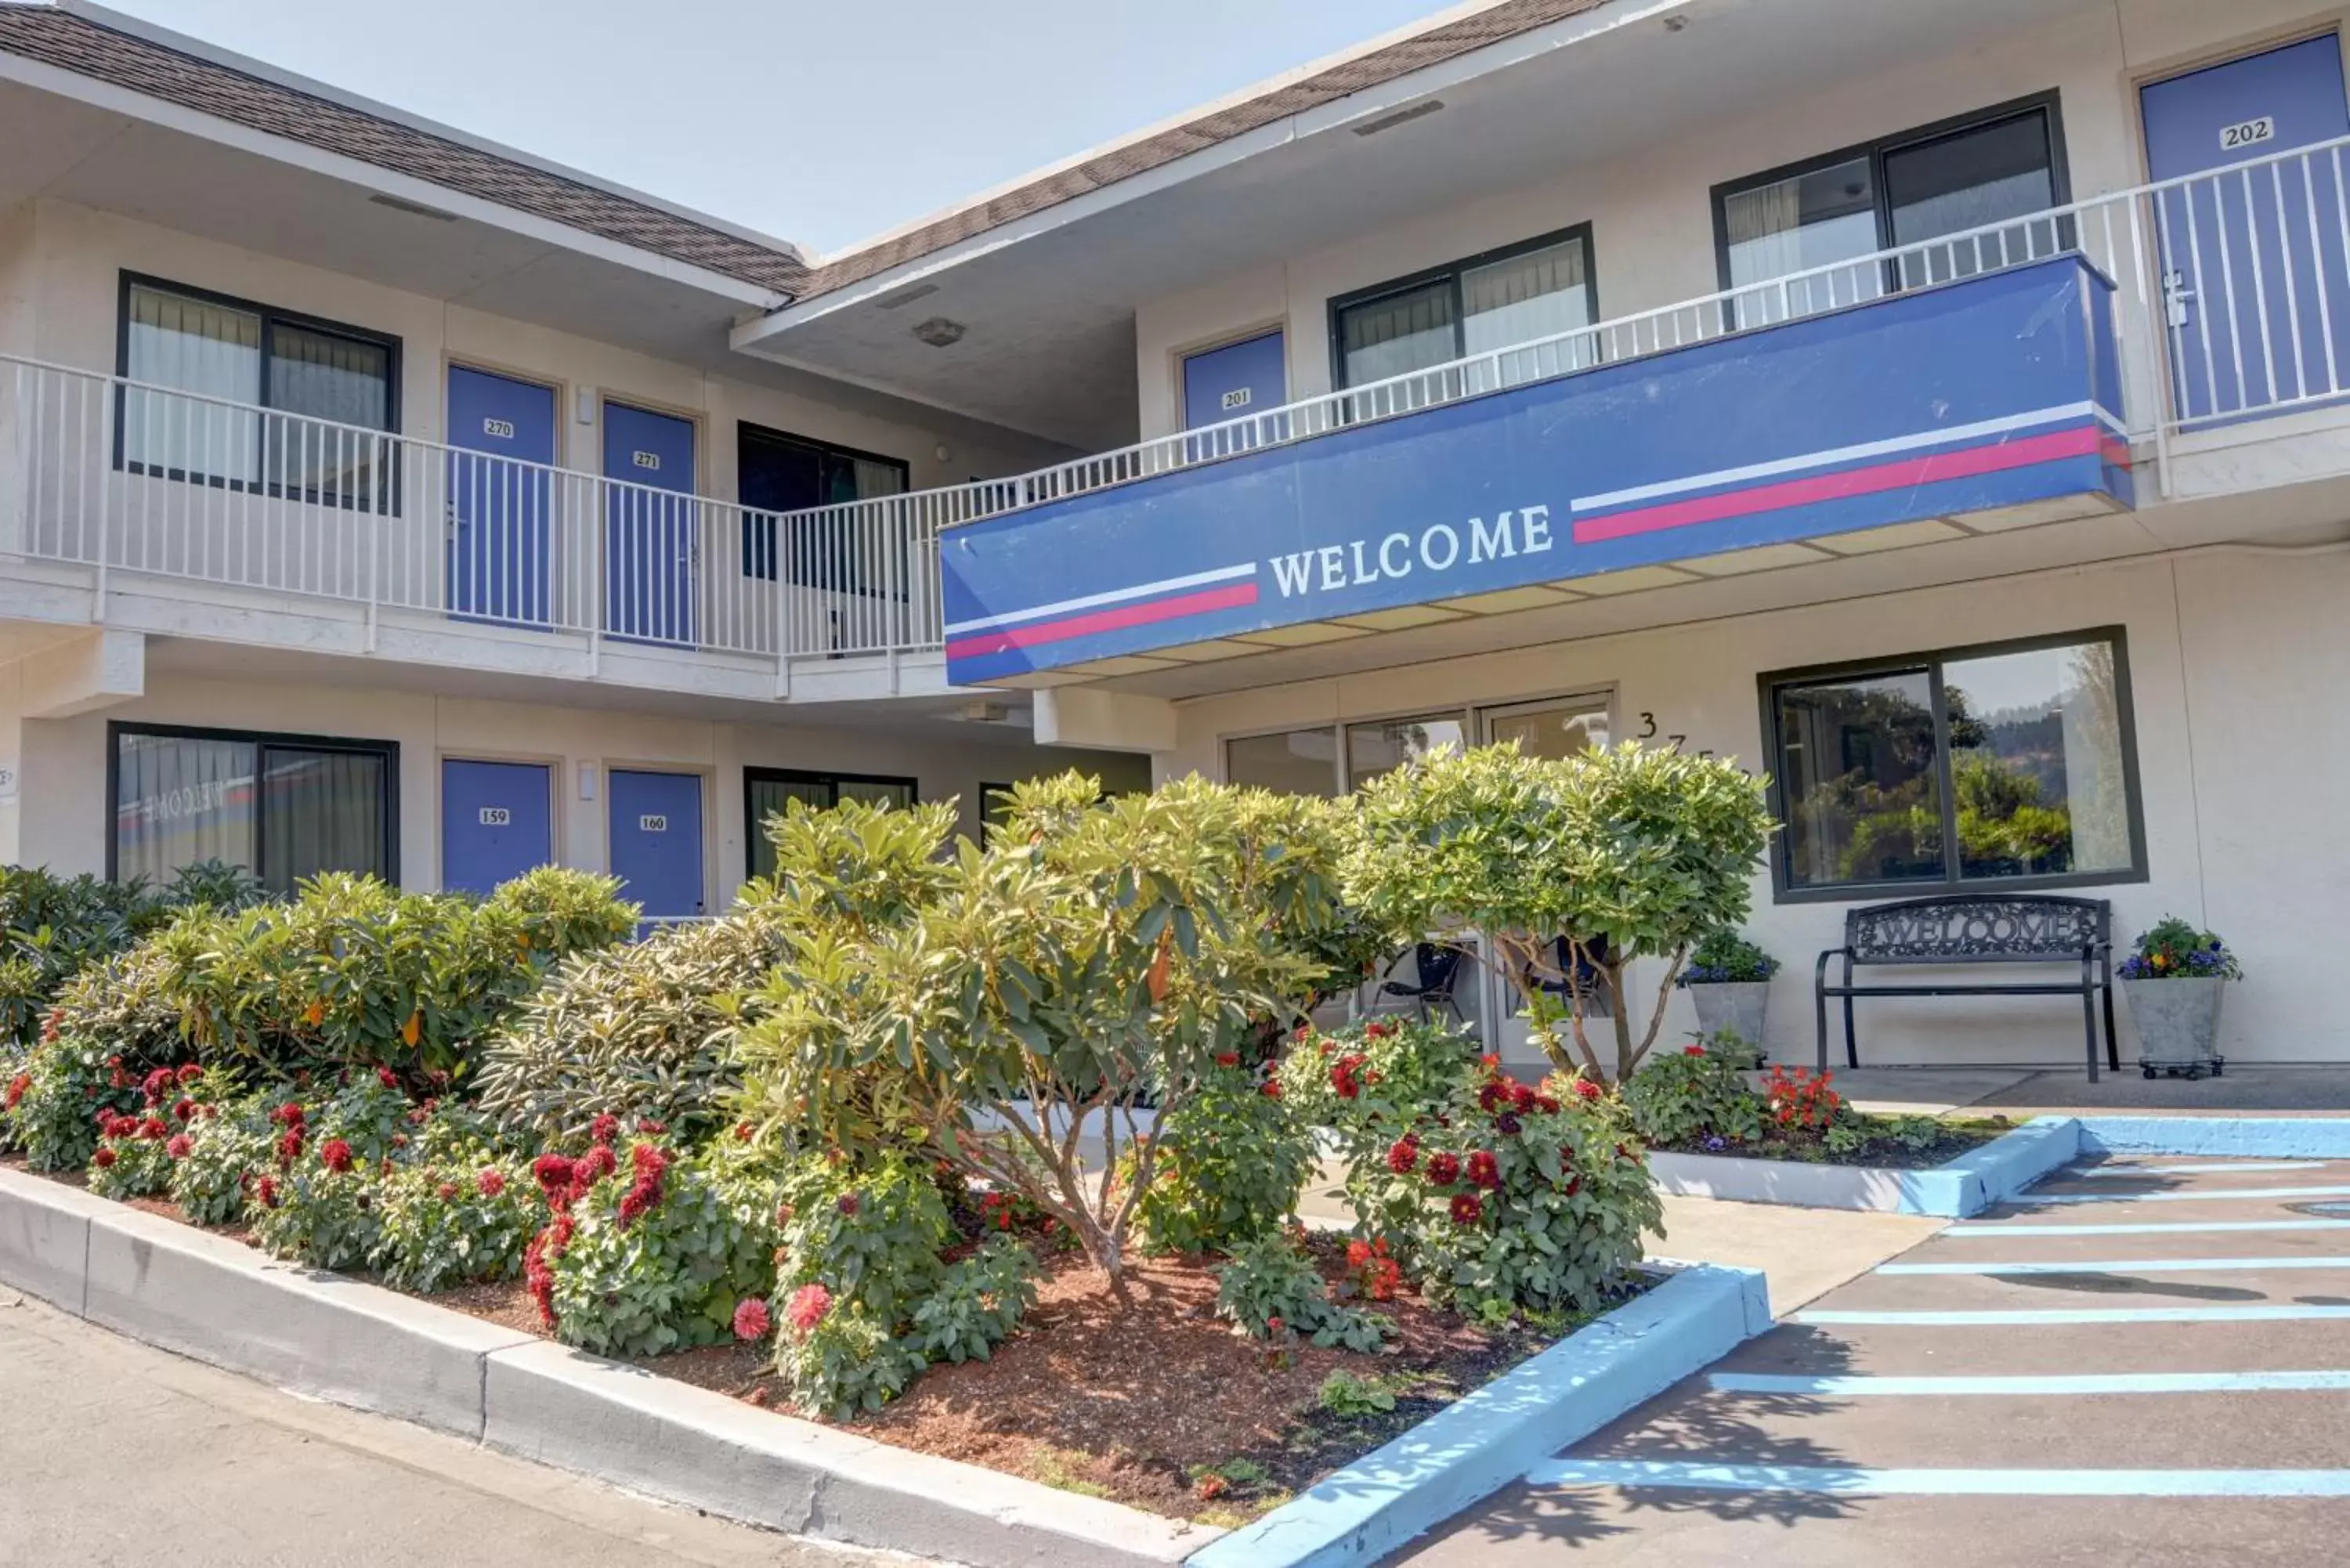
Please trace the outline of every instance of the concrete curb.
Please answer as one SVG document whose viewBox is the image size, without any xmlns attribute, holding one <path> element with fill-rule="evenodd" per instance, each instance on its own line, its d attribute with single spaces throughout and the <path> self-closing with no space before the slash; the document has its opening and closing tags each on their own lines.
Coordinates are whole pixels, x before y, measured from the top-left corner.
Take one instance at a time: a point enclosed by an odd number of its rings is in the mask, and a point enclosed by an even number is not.
<svg viewBox="0 0 2350 1568">
<path fill-rule="evenodd" d="M 1694 1264 L 1674 1265 L 1671 1276 L 1641 1297 L 1595 1322 L 1271 1512 L 1205 1546 L 1187 1560 L 1191 1568 L 1324 1568 L 1372 1562 L 1515 1480 L 1533 1466 L 1772 1326 L 1764 1276 L 1757 1271 Z"/>
<path fill-rule="evenodd" d="M 278 1263 L 237 1242 L 14 1169 L 0 1168 L 0 1281 L 109 1330 L 292 1390 L 421 1424 L 652 1496 L 788 1532 L 993 1568 L 1167 1568 L 1219 1532 L 983 1469 L 889 1447 L 536 1338 L 359 1282 Z"/>
<path fill-rule="evenodd" d="M 2164 1153 L 2220 1157 L 2325 1158 L 2350 1158 L 2350 1119 L 2309 1117 L 2192 1116 L 2089 1116 L 2078 1118 L 2082 1151 L 2103 1153 Z"/>
<path fill-rule="evenodd" d="M 2042 1117 L 1939 1166 L 1921 1170 L 1840 1166 L 1653 1150 L 1647 1158 L 1660 1192 L 1727 1200 L 1957 1219 L 1976 1214 L 2076 1156 L 2080 1145 L 2073 1118 Z"/>
</svg>

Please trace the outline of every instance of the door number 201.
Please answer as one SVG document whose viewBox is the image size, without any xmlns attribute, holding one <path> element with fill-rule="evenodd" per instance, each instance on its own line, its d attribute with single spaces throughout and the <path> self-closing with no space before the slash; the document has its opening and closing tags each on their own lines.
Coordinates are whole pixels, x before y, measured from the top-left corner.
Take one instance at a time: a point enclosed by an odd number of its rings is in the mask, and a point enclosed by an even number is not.
<svg viewBox="0 0 2350 1568">
<path fill-rule="evenodd" d="M 2263 116 L 2222 127 L 2219 135 L 2221 150 L 2238 149 L 2273 140 L 2275 130 L 2272 117 Z"/>
</svg>

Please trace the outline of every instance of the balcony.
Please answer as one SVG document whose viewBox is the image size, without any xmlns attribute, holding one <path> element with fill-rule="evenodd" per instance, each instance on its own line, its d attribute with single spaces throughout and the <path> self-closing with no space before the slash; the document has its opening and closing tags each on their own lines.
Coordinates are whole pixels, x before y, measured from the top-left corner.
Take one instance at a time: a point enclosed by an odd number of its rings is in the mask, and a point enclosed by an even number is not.
<svg viewBox="0 0 2350 1568">
<path fill-rule="evenodd" d="M 1927 539 L 1989 533 L 2137 505 L 2136 462 L 2149 463 L 2155 494 L 2238 490 L 2350 470 L 2350 458 L 2331 448 L 2305 462 L 2210 464 L 2208 454 L 2345 421 L 2350 378 L 2350 141 L 2319 145 L 1708 296 L 1135 446 L 999 486 L 941 540 L 949 678 L 957 682 L 1044 685 L 1570 602 L 1585 597 L 1817 562 Z"/>
<path fill-rule="evenodd" d="M 99 623 L 124 629 L 555 679 L 582 679 L 751 700 L 868 697 L 942 687 L 936 538 L 972 498 L 961 491 L 888 498 L 778 516 L 710 499 L 22 359 L 0 358 L 0 618 Z"/>
</svg>

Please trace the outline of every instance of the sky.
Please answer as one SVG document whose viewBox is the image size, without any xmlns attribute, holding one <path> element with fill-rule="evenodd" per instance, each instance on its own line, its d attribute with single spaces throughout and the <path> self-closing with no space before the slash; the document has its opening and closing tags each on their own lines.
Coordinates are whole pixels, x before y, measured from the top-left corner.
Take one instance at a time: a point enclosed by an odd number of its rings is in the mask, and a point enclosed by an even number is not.
<svg viewBox="0 0 2350 1568">
<path fill-rule="evenodd" d="M 1444 0 L 105 0 L 113 9 L 823 253 L 841 249 L 1059 159 L 1441 9 Z"/>
</svg>

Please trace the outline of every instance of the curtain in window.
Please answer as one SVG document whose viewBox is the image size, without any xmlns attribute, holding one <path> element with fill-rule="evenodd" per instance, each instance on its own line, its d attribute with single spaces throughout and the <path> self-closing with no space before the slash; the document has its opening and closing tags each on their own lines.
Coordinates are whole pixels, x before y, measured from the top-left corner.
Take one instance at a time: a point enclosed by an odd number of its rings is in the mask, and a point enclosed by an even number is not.
<svg viewBox="0 0 2350 1568">
<path fill-rule="evenodd" d="M 129 299 L 126 327 L 128 376 L 130 381 L 244 405 L 258 404 L 261 397 L 261 318 L 253 313 L 133 285 Z M 124 391 L 121 415 L 125 462 L 170 472 L 244 482 L 257 476 L 258 417 L 248 410 L 133 388 Z"/>
<path fill-rule="evenodd" d="M 264 849 L 263 880 L 274 892 L 290 892 L 300 879 L 326 871 L 367 873 L 390 877 L 385 860 L 386 759 L 380 754 L 270 746 L 263 750 L 258 825 Z"/>
<path fill-rule="evenodd" d="M 390 354 L 383 346 L 278 323 L 269 332 L 269 417 L 265 476 L 272 484 L 355 504 L 369 495 L 371 478 L 387 455 L 381 439 L 307 421 L 322 421 L 371 431 L 389 428 Z"/>
<path fill-rule="evenodd" d="M 253 805 L 256 748 L 245 742 L 123 733 L 117 738 L 116 862 L 119 879 L 161 883 L 182 867 L 212 858 L 250 869 L 255 863 Z"/>
<path fill-rule="evenodd" d="M 1773 281 L 1872 254 L 1879 248 L 1875 185 L 1869 159 L 1860 158 L 1776 182 L 1727 193 L 1723 200 L 1724 240 L 1733 287 Z M 1737 326 L 1751 327 L 1873 297 L 1882 292 L 1882 268 L 1871 265 L 1838 269 L 1789 284 L 1783 300 L 1778 289 L 1740 297 Z"/>
<path fill-rule="evenodd" d="M 1467 271 L 1462 275 L 1465 354 L 1485 353 L 1590 325 L 1591 314 L 1583 244 L 1577 239 Z"/>
<path fill-rule="evenodd" d="M 1448 279 L 1343 308 L 1340 318 L 1341 353 L 1346 383 L 1355 387 L 1458 358 L 1452 286 Z"/>
</svg>

